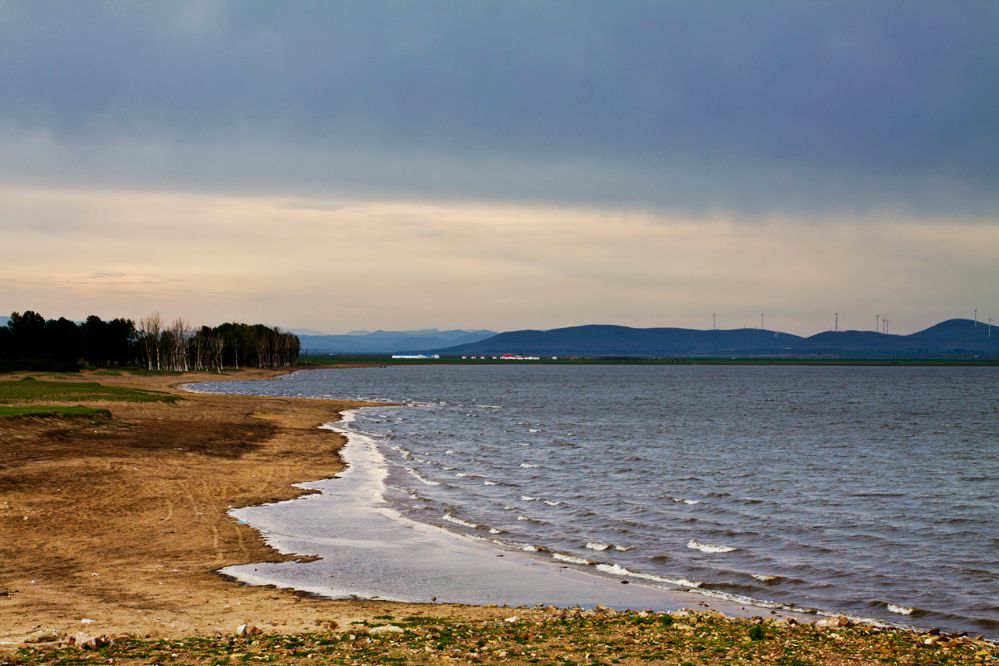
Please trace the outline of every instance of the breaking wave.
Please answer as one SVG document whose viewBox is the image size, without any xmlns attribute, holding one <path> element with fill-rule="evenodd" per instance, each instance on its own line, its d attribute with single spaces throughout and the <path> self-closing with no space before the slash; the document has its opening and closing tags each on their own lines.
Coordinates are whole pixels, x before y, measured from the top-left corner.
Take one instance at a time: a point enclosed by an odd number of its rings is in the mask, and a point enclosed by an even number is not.
<svg viewBox="0 0 999 666">
<path fill-rule="evenodd" d="M 687 544 L 687 548 L 697 550 L 706 553 L 727 553 L 737 550 L 735 547 L 726 546 L 701 543 L 695 539 L 691 539 Z"/>
</svg>

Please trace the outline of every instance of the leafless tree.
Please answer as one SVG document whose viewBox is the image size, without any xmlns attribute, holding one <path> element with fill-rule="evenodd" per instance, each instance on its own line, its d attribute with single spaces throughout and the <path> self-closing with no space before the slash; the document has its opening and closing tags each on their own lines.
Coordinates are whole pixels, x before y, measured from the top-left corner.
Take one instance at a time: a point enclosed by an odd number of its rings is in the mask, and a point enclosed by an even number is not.
<svg viewBox="0 0 999 666">
<path fill-rule="evenodd" d="M 193 358 L 195 371 L 204 371 L 206 368 L 205 358 L 206 352 L 206 339 L 200 332 L 194 335 L 191 341 L 194 353 Z"/>
<path fill-rule="evenodd" d="M 268 339 L 266 335 L 257 335 L 255 341 L 255 346 L 257 355 L 258 365 L 259 368 L 264 368 L 267 364 L 266 359 L 268 348 Z"/>
<path fill-rule="evenodd" d="M 182 317 L 178 317 L 172 324 L 170 328 L 172 370 L 187 372 L 189 370 L 188 351 L 189 343 L 192 336 L 192 330 L 190 326 Z"/>
<path fill-rule="evenodd" d="M 142 331 L 142 340 L 147 362 L 147 369 L 151 371 L 155 368 L 158 372 L 161 368 L 160 345 L 160 335 L 162 327 L 161 315 L 157 312 L 150 315 L 140 320 L 140 328 Z"/>
<path fill-rule="evenodd" d="M 218 373 L 222 374 L 223 368 L 223 354 L 225 346 L 224 338 L 220 335 L 214 335 L 208 339 L 215 367 Z"/>
</svg>

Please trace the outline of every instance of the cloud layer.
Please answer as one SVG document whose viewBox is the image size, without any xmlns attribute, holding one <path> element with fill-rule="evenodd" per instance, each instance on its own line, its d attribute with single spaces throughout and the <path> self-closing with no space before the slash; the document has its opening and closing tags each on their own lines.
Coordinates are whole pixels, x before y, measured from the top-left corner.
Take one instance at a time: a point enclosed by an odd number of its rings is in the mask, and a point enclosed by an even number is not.
<svg viewBox="0 0 999 666">
<path fill-rule="evenodd" d="M 769 325 L 804 334 L 828 328 L 837 310 L 843 327 L 870 328 L 878 312 L 904 332 L 979 308 L 984 317 L 999 315 L 999 2 L 911 2 L 747 0 L 704 2 L 561 0 L 371 0 L 280 3 L 262 0 L 116 1 L 0 0 L 0 312 L 36 308 L 52 316 L 141 316 L 155 310 L 209 323 L 238 319 L 334 331 L 365 328 L 478 327 L 501 329 L 595 323 L 707 326 L 714 311 L 721 327 L 755 325 L 763 309 Z"/>
<path fill-rule="evenodd" d="M 999 225 L 964 225 L 896 220 L 868 226 L 845 221 L 806 225 L 789 220 L 747 225 L 722 217 L 681 218 L 649 213 L 600 211 L 541 206 L 230 197 L 141 192 L 19 189 L 0 189 L 0 220 L 8 220 L 0 253 L 0 279 L 6 311 L 34 308 L 50 316 L 142 316 L 156 310 L 204 323 L 251 319 L 334 332 L 363 328 L 482 327 L 497 329 L 552 327 L 585 323 L 616 323 L 640 326 L 675 325 L 708 328 L 715 312 L 723 329 L 757 325 L 764 310 L 768 327 L 810 334 L 829 328 L 836 310 L 842 328 L 873 329 L 875 313 L 892 320 L 892 330 L 912 332 L 950 316 L 967 316 L 977 303 L 984 318 L 992 315 L 999 275 Z"/>
<path fill-rule="evenodd" d="M 429 2 L 254 2 L 102 3 L 12 2 L 0 3 L 0 129 L 0 174 L 7 182 L 301 193 L 368 192 L 374 195 L 583 203 L 699 212 L 723 209 L 738 214 L 877 214 L 885 210 L 968 219 L 995 218 L 999 205 L 999 85 L 999 5 L 987 2 L 922 3 L 664 2 Z"/>
</svg>

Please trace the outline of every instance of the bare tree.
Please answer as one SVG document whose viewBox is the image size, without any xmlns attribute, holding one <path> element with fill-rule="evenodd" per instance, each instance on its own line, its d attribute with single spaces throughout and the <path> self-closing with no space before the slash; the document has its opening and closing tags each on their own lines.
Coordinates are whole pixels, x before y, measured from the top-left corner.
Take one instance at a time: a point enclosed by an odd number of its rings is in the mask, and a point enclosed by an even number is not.
<svg viewBox="0 0 999 666">
<path fill-rule="evenodd" d="M 142 340 L 147 362 L 147 369 L 151 371 L 155 368 L 158 372 L 161 368 L 160 360 L 160 335 L 162 327 L 161 315 L 157 312 L 150 315 L 140 320 L 140 328 L 142 331 Z"/>
<path fill-rule="evenodd" d="M 194 371 L 205 371 L 206 338 L 200 331 L 192 337 L 192 342 L 194 353 Z"/>
<path fill-rule="evenodd" d="M 192 334 L 192 330 L 190 326 L 182 317 L 178 317 L 172 324 L 170 328 L 172 349 L 171 348 L 172 364 L 172 370 L 187 372 L 189 370 L 188 353 L 188 349 Z"/>
<path fill-rule="evenodd" d="M 220 375 L 223 370 L 223 354 L 225 345 L 225 341 L 222 335 L 213 335 L 208 340 L 215 368 Z"/>
<path fill-rule="evenodd" d="M 259 368 L 264 368 L 266 365 L 266 356 L 268 348 L 268 340 L 266 336 L 261 334 L 258 334 L 254 341 L 257 355 L 258 365 Z"/>
</svg>

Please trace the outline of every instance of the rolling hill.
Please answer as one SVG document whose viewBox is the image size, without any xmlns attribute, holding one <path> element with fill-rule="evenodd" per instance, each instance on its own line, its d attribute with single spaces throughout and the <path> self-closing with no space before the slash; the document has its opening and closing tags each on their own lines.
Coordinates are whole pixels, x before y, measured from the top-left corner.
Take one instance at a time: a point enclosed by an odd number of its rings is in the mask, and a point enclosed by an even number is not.
<svg viewBox="0 0 999 666">
<path fill-rule="evenodd" d="M 824 332 L 808 337 L 760 329 L 706 330 L 675 328 L 634 328 L 610 325 L 588 325 L 548 330 L 524 330 L 501 333 L 481 340 L 433 350 L 443 355 L 516 354 L 592 356 L 784 356 L 878 358 L 895 356 L 916 357 L 976 357 L 999 358 L 999 328 L 989 331 L 988 325 L 965 319 L 952 319 L 910 335 L 895 335 L 866 331 Z"/>
</svg>

